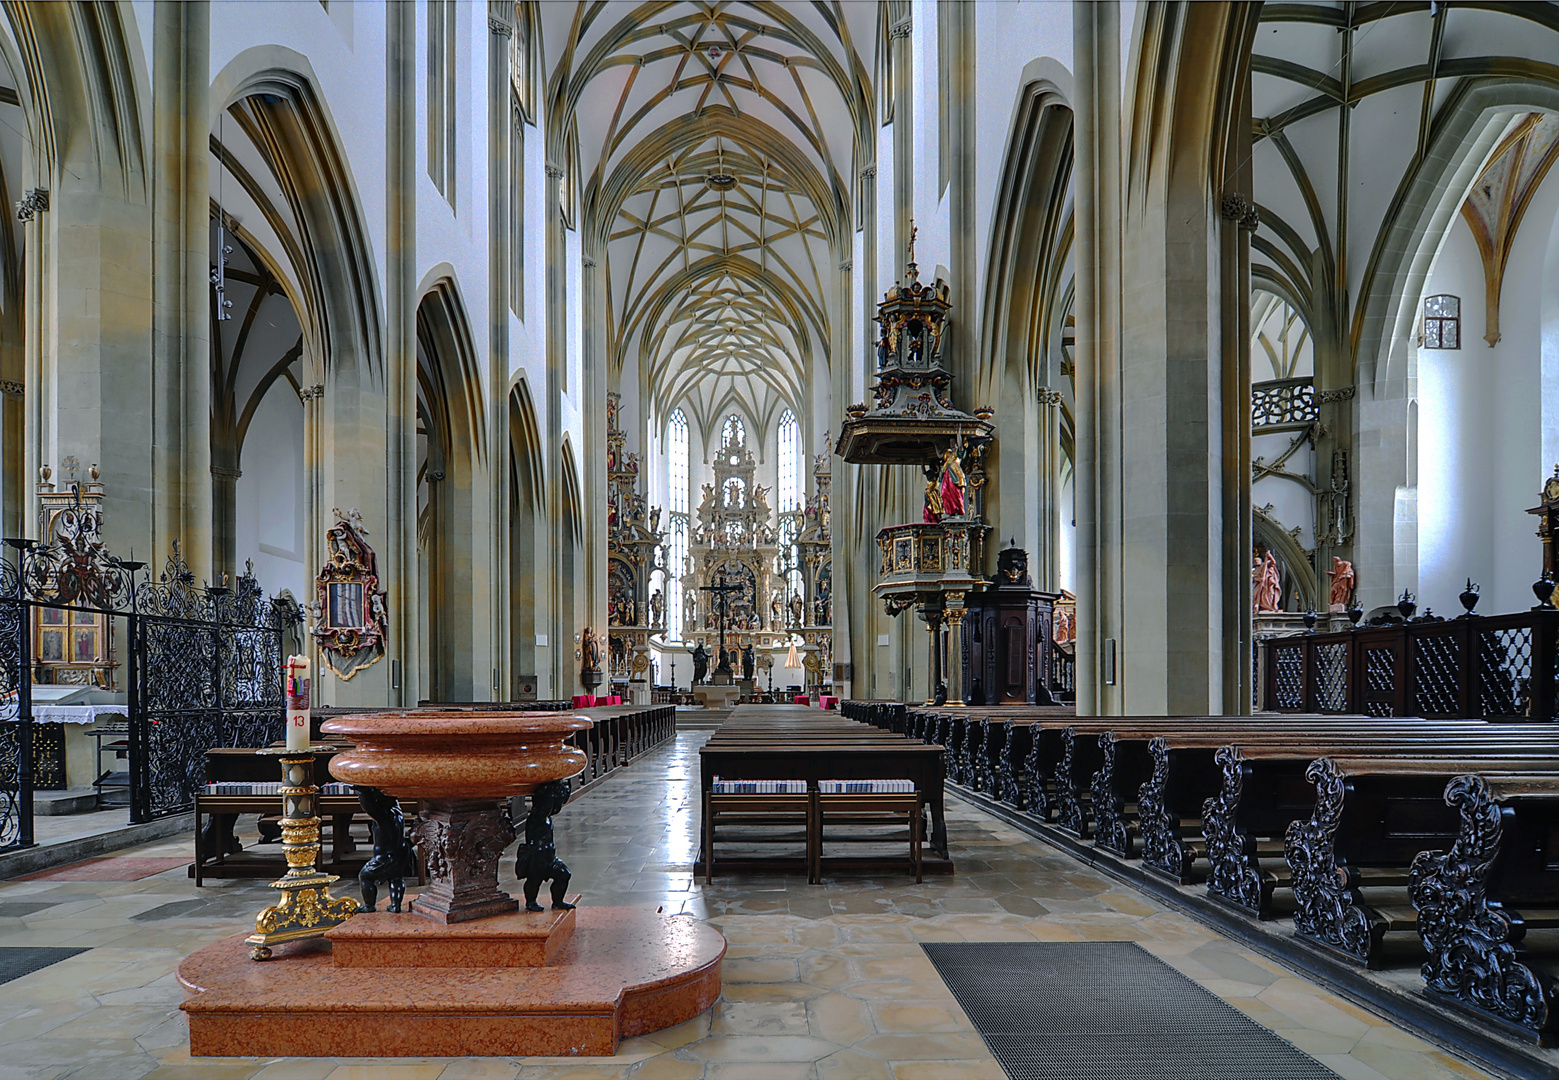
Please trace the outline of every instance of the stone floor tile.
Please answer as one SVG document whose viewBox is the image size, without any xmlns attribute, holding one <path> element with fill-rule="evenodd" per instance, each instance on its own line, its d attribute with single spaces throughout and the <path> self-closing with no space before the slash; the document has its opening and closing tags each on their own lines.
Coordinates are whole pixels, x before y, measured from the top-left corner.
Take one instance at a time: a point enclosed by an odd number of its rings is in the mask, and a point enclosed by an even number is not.
<svg viewBox="0 0 1559 1080">
<path fill-rule="evenodd" d="M 706 1065 L 702 1062 L 686 1060 L 669 1054 L 663 1054 L 640 1064 L 630 1071 L 629 1076 L 634 1080 L 700 1080 L 704 1076 Z"/>
<path fill-rule="evenodd" d="M 843 1045 L 850 1045 L 873 1034 L 875 1030 L 865 1003 L 855 997 L 833 992 L 807 1001 L 807 1019 L 809 1032 L 815 1037 Z"/>
<path fill-rule="evenodd" d="M 892 1080 L 891 1069 L 887 1062 L 848 1049 L 820 1060 L 815 1067 L 818 1080 Z"/>
<path fill-rule="evenodd" d="M 708 1038 L 686 1048 L 684 1052 L 686 1056 L 711 1062 L 763 1063 L 768 1062 L 812 1062 L 836 1052 L 840 1047 L 824 1040 L 803 1036 L 732 1036 L 712 1033 Z"/>
<path fill-rule="evenodd" d="M 967 1033 L 975 1030 L 968 1018 L 954 1001 L 875 1001 L 870 1006 L 871 1015 L 877 1030 L 883 1033 L 930 1033 L 953 1032 Z"/>
<path fill-rule="evenodd" d="M 336 1062 L 332 1059 L 283 1059 L 264 1064 L 254 1075 L 253 1080 L 324 1080 L 336 1067 Z"/>
<path fill-rule="evenodd" d="M 890 1066 L 894 1080 L 1008 1080 L 1006 1073 L 993 1058 L 956 1061 L 894 1061 Z"/>
</svg>

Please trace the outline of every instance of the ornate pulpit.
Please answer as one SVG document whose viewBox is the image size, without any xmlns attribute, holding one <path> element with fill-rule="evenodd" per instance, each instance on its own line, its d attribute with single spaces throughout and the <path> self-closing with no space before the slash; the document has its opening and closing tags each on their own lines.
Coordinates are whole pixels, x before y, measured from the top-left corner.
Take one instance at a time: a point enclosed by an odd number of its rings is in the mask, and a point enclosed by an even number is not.
<svg viewBox="0 0 1559 1080">
<path fill-rule="evenodd" d="M 992 436 L 991 409 L 963 412 L 950 401 L 952 374 L 944 364 L 951 308 L 948 283 L 921 284 L 914 259 L 913 229 L 904 280 L 890 287 L 878 307 L 874 406 L 850 405 L 835 451 L 848 462 L 919 466 L 925 477 L 925 504 L 921 521 L 887 526 L 877 533 L 883 561 L 874 592 L 891 615 L 913 607 L 932 635 L 932 688 L 939 687 L 946 671 L 948 704 L 963 701 L 963 663 L 944 663 L 942 627 L 945 622 L 952 639 L 947 651 L 952 658 L 963 656 L 963 625 L 966 596 L 985 585 L 980 573 L 987 526 L 983 520 L 983 456 Z"/>
</svg>

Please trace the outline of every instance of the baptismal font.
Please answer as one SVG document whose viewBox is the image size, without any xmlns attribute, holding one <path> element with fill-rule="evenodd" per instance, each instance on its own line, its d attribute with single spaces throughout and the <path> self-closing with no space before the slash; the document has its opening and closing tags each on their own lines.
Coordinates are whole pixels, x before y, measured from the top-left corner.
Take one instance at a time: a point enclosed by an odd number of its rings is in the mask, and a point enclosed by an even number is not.
<svg viewBox="0 0 1559 1080">
<path fill-rule="evenodd" d="M 594 722 L 581 714 L 427 709 L 338 716 L 321 730 L 352 745 L 329 760 L 334 779 L 357 786 L 378 821 L 394 821 L 383 800 L 415 800 L 419 811 L 413 832 L 430 880 L 405 912 L 363 910 L 318 937 L 283 945 L 261 965 L 250 961 L 242 934 L 190 954 L 180 966 L 192 1056 L 452 1056 L 611 1055 L 621 1040 L 688 1021 L 718 999 L 725 939 L 708 924 L 638 908 L 580 906 L 552 838 L 551 818 L 567 801 L 569 780 L 584 769 L 587 757 L 572 741 Z M 530 809 L 513 874 L 525 882 L 526 911 L 501 883 L 500 858 L 519 831 L 509 816 L 509 799 L 530 795 Z M 535 901 L 547 880 L 553 882 L 549 906 Z"/>
</svg>

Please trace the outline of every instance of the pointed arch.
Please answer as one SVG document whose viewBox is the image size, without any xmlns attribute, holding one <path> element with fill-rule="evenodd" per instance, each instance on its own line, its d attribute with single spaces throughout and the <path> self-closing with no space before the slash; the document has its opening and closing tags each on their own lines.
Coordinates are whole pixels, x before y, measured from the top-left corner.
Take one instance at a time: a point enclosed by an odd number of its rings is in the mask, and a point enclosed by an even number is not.
<svg viewBox="0 0 1559 1080">
<path fill-rule="evenodd" d="M 302 292 L 307 357 L 313 362 L 309 381 L 347 369 L 357 370 L 382 385 L 385 373 L 382 304 L 371 237 L 339 135 L 308 58 L 282 46 L 268 45 L 248 49 L 236 56 L 213 80 L 211 96 L 213 129 L 220 114 L 227 111 L 260 152 L 279 187 L 284 206 L 257 200 L 270 225 L 286 247 L 293 274 Z"/>
<path fill-rule="evenodd" d="M 478 494 L 485 486 L 485 439 L 482 392 L 474 344 L 456 283 L 446 267 L 431 271 L 432 284 L 423 290 L 416 312 L 418 436 L 423 449 L 418 466 L 418 550 L 426 650 L 423 684 L 429 700 L 473 701 L 488 688 L 476 680 L 478 646 L 492 600 L 485 570 L 470 556 L 489 529 L 487 503 Z"/>
</svg>

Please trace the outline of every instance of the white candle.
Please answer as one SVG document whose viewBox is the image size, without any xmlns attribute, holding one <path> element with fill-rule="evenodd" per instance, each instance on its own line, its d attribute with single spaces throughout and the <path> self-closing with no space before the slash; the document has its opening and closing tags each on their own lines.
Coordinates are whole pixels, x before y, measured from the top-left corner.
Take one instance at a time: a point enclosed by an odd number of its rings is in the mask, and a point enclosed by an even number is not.
<svg viewBox="0 0 1559 1080">
<path fill-rule="evenodd" d="M 288 656 L 285 666 L 286 724 L 286 749 L 290 751 L 305 750 L 310 744 L 310 683 L 309 672 L 310 662 L 305 655 Z"/>
</svg>

